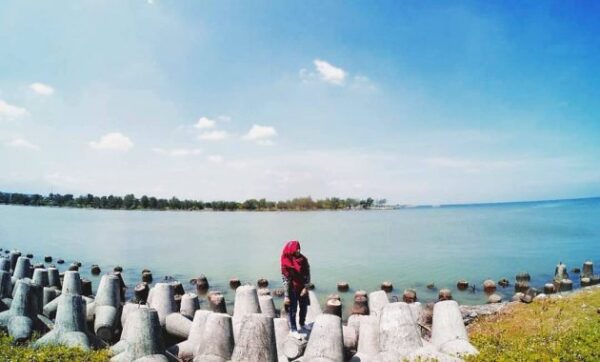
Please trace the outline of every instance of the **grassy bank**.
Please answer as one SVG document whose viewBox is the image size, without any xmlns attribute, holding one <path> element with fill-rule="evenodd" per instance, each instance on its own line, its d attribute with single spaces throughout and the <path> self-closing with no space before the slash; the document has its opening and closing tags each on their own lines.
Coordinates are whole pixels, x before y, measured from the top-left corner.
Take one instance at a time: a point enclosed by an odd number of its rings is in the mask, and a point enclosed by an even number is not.
<svg viewBox="0 0 600 362">
<path fill-rule="evenodd" d="M 11 338 L 2 333 L 0 336 L 0 361 L 21 362 L 73 362 L 77 361 L 96 362 L 104 362 L 109 360 L 108 350 L 85 352 L 80 349 L 74 348 L 70 348 L 59 346 L 46 347 L 38 349 L 29 348 L 28 345 L 14 346 Z"/>
<path fill-rule="evenodd" d="M 470 326 L 469 333 L 472 343 L 481 351 L 479 356 L 467 359 L 469 362 L 478 361 L 600 361 L 600 315 L 597 311 L 600 307 L 600 287 L 589 290 L 584 290 L 561 299 L 549 299 L 528 304 L 516 304 L 508 306 L 501 313 L 481 318 Z"/>
</svg>

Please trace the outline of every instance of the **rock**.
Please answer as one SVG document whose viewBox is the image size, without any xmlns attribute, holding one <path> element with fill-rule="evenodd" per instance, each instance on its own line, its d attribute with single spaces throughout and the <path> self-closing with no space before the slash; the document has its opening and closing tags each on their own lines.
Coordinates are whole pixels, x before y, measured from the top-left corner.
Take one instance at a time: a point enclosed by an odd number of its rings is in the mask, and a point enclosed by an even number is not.
<svg viewBox="0 0 600 362">
<path fill-rule="evenodd" d="M 538 301 L 547 299 L 547 295 L 543 293 L 536 295 L 533 299 L 534 301 Z"/>
<path fill-rule="evenodd" d="M 488 303 L 492 304 L 493 303 L 500 303 L 502 300 L 502 296 L 501 296 L 498 294 L 494 293 L 488 297 Z"/>
<path fill-rule="evenodd" d="M 507 278 L 503 278 L 498 281 L 498 285 L 499 285 L 504 288 L 510 286 L 510 282 Z"/>
<path fill-rule="evenodd" d="M 532 302 L 534 297 L 528 294 L 525 294 L 520 298 L 521 302 L 528 304 Z"/>
<path fill-rule="evenodd" d="M 524 293 L 520 292 L 516 292 L 518 293 L 515 293 L 511 299 L 511 301 L 515 302 L 516 301 L 521 301 L 521 299 L 524 295 Z"/>
</svg>

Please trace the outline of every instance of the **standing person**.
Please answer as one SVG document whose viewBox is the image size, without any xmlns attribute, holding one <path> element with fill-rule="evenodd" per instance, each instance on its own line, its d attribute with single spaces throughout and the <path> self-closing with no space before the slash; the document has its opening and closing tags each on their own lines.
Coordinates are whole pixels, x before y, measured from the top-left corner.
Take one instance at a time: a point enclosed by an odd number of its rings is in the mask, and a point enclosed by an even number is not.
<svg viewBox="0 0 600 362">
<path fill-rule="evenodd" d="M 295 240 L 286 243 L 281 254 L 281 268 L 283 284 L 285 295 L 285 304 L 289 305 L 288 312 L 288 320 L 291 332 L 295 337 L 300 337 L 297 327 L 296 320 L 296 310 L 299 305 L 299 316 L 300 334 L 309 332 L 305 325 L 305 321 L 307 310 L 307 306 L 309 305 L 308 286 L 310 282 L 310 269 L 308 260 L 300 251 L 300 243 Z"/>
</svg>

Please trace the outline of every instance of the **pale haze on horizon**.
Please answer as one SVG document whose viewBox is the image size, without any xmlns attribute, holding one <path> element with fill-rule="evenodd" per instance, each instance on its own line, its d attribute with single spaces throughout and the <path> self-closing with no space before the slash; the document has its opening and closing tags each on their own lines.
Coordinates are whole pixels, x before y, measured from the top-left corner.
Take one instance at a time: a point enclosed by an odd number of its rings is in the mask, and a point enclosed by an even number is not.
<svg viewBox="0 0 600 362">
<path fill-rule="evenodd" d="M 287 199 L 304 196 L 327 197 L 386 198 L 390 203 L 427 204 L 491 202 L 600 196 L 600 2 L 585 2 L 383 2 L 161 1 L 113 1 L 3 1 L 0 19 L 0 191 L 34 193 L 83 193 L 190 198 L 202 200 Z"/>
</svg>

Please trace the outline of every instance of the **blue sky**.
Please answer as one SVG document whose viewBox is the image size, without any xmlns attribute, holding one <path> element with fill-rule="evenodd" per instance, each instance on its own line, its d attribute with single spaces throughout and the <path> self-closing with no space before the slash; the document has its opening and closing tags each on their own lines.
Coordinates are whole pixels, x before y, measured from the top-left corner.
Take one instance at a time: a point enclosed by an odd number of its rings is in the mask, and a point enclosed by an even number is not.
<svg viewBox="0 0 600 362">
<path fill-rule="evenodd" d="M 257 198 L 282 199 L 300 196 L 376 197 L 409 204 L 479 202 L 600 196 L 600 2 L 540 2 L 316 1 L 294 2 L 252 1 L 138 1 L 1 1 L 0 18 L 0 190 L 45 193 L 143 194 L 208 200 Z"/>
</svg>

